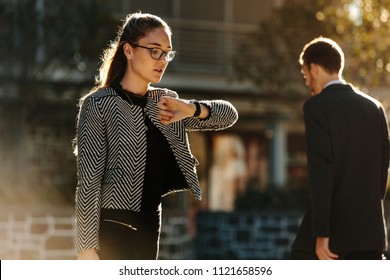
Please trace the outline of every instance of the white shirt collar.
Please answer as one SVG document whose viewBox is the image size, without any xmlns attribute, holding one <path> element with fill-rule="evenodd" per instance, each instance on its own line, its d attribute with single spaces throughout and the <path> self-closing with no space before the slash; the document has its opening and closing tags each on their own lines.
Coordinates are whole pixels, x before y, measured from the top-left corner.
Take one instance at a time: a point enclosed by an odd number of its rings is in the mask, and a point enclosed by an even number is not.
<svg viewBox="0 0 390 280">
<path fill-rule="evenodd" d="M 331 85 L 338 84 L 346 84 L 346 81 L 345 81 L 341 79 L 336 79 L 338 80 L 332 80 L 325 84 L 323 88 L 325 88 Z"/>
</svg>

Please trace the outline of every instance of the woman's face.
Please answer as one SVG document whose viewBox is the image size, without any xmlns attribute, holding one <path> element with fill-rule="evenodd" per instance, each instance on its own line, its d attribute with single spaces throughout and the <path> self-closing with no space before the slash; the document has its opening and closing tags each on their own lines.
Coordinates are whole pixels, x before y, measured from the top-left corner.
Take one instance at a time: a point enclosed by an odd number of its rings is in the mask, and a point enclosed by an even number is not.
<svg viewBox="0 0 390 280">
<path fill-rule="evenodd" d="M 133 81 L 147 84 L 160 82 L 168 63 L 164 54 L 159 60 L 152 58 L 151 54 L 151 50 L 145 48 L 158 48 L 166 52 L 172 50 L 171 37 L 164 27 L 151 30 L 145 37 L 140 39 L 136 44 L 143 47 L 131 46 L 131 54 L 128 58 L 128 70 L 130 71 L 130 75 Z"/>
</svg>

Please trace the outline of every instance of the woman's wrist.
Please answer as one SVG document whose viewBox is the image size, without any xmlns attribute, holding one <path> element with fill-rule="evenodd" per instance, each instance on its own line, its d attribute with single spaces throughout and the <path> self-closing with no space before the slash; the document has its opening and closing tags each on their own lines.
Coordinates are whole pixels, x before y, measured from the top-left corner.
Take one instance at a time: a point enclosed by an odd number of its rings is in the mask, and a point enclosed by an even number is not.
<svg viewBox="0 0 390 280">
<path fill-rule="evenodd" d="M 201 114 L 201 107 L 200 103 L 196 100 L 190 100 L 190 103 L 193 105 L 194 109 L 192 116 L 193 117 L 199 117 Z"/>
<path fill-rule="evenodd" d="M 188 103 L 190 104 L 189 117 L 196 117 L 201 119 L 205 119 L 209 117 L 210 111 L 209 107 L 203 104 L 196 100 L 190 100 Z"/>
</svg>

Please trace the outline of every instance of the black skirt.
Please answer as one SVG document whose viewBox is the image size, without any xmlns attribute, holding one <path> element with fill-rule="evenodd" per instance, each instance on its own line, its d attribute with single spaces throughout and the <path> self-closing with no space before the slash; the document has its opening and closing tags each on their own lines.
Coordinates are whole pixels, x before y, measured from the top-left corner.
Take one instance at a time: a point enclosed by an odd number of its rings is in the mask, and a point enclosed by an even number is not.
<svg viewBox="0 0 390 280">
<path fill-rule="evenodd" d="M 158 256 L 159 239 L 161 227 L 161 206 L 157 211 L 141 212 L 136 212 L 128 210 L 108 209 L 102 209 L 101 213 L 99 237 L 100 250 L 98 253 L 101 260 L 155 260 Z"/>
</svg>

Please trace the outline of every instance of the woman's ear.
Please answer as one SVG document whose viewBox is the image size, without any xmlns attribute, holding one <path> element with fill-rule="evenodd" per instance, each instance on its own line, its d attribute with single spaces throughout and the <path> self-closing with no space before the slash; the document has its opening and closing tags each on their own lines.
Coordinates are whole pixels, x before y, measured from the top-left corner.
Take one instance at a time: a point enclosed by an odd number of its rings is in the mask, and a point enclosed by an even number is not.
<svg viewBox="0 0 390 280">
<path fill-rule="evenodd" d="M 125 43 L 123 46 L 123 51 L 125 55 L 128 60 L 131 59 L 132 53 L 132 48 L 130 44 L 129 43 Z"/>
</svg>

